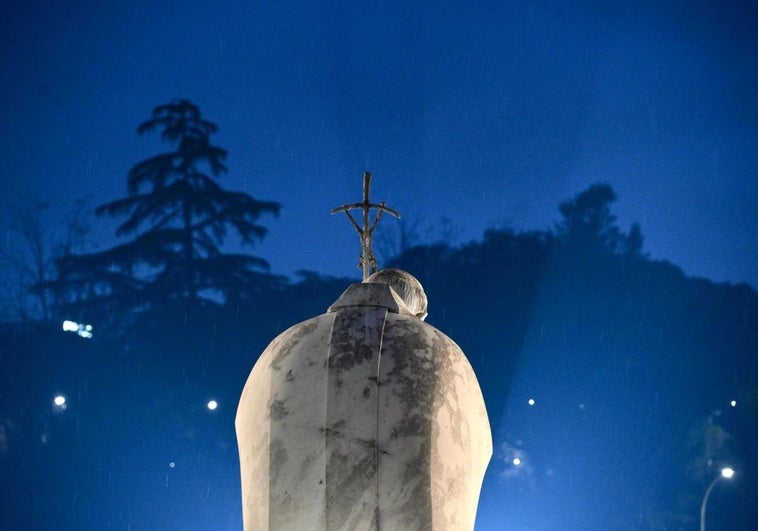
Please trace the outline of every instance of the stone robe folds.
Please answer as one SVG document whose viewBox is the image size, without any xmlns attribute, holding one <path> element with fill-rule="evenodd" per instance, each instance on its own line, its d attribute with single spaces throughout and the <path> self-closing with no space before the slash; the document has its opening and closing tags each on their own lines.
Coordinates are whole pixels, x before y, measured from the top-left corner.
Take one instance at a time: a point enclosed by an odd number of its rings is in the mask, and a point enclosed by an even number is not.
<svg viewBox="0 0 758 531">
<path fill-rule="evenodd" d="M 491 434 L 482 395 L 475 374 L 463 353 L 451 339 L 418 318 L 389 284 L 371 282 L 351 285 L 326 313 L 296 325 L 279 335 L 265 350 L 253 368 L 242 393 L 236 419 L 241 466 L 244 530 L 248 531 L 281 530 L 351 531 L 372 530 L 411 531 L 457 531 L 473 529 L 481 483 L 492 452 Z"/>
</svg>

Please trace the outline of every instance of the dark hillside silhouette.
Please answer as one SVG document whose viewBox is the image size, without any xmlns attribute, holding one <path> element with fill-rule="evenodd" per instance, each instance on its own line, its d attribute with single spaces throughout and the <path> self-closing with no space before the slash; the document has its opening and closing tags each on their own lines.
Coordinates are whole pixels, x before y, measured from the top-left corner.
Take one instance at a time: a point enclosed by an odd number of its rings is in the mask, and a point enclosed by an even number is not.
<svg viewBox="0 0 758 531">
<path fill-rule="evenodd" d="M 513 363 L 520 351 L 529 316 L 552 244 L 553 237 L 548 233 L 519 233 L 491 230 L 486 232 L 481 242 L 473 242 L 456 249 L 440 244 L 431 247 L 417 246 L 390 261 L 390 265 L 412 272 L 422 281 L 429 300 L 429 323 L 441 329 L 456 341 L 471 359 L 484 390 L 507 388 L 513 373 Z M 499 418 L 503 404 L 494 402 L 489 405 L 491 414 L 495 419 Z"/>
<path fill-rule="evenodd" d="M 758 434 L 758 294 L 751 286 L 720 284 L 685 276 L 677 266 L 645 257 L 641 227 L 620 230 L 612 214 L 613 189 L 601 183 L 560 204 L 561 217 L 553 231 L 488 230 L 481 240 L 458 246 L 439 243 L 409 247 L 385 266 L 404 268 L 420 279 L 429 295 L 429 321 L 458 342 L 474 366 L 486 399 L 496 448 L 483 491 L 479 518 L 516 506 L 545 520 L 530 523 L 534 528 L 659 530 L 694 528 L 704 487 L 724 463 L 732 464 L 739 472 L 708 512 L 727 529 L 742 530 L 757 520 L 758 460 L 754 443 Z M 323 312 L 352 281 L 303 270 L 294 281 L 273 280 L 186 311 L 175 302 L 191 300 L 192 286 L 178 281 L 173 292 L 138 284 L 154 310 L 150 319 L 127 319 L 135 312 L 127 305 L 107 307 L 118 328 L 86 340 L 47 325 L 5 325 L 0 334 L 0 478 L 7 489 L 7 521 L 12 529 L 170 529 L 212 522 L 221 528 L 239 529 L 239 475 L 233 425 L 236 402 L 250 369 L 267 342 L 289 326 Z M 61 390 L 70 397 L 67 411 L 51 406 L 51 394 Z M 134 241 L 135 257 L 157 248 Z M 157 254 L 182 258 L 180 245 Z M 217 399 L 220 409 L 209 413 L 204 402 Z"/>
<path fill-rule="evenodd" d="M 702 490 L 723 465 L 736 462 L 743 472 L 734 521 L 755 521 L 752 485 L 756 485 L 758 461 L 751 441 L 755 441 L 758 416 L 756 381 L 758 358 L 758 294 L 747 285 L 718 285 L 703 279 L 687 278 L 676 265 L 644 258 L 641 229 L 635 223 L 627 234 L 619 229 L 609 206 L 616 196 L 608 185 L 595 185 L 560 206 L 563 220 L 556 225 L 556 234 L 489 231 L 482 240 L 455 249 L 442 245 L 414 248 L 397 257 L 391 265 L 419 273 L 430 297 L 429 321 L 451 335 L 471 358 L 486 397 L 506 397 L 487 401 L 495 435 L 502 445 L 501 461 L 493 463 L 489 479 L 493 484 L 517 473 L 507 461 L 509 455 L 527 455 L 535 467 L 551 471 L 549 480 L 530 476 L 507 484 L 513 506 L 545 503 L 533 499 L 535 486 L 557 498 L 568 495 L 598 501 L 591 507 L 582 507 L 572 516 L 563 515 L 563 524 L 572 529 L 681 529 L 695 524 Z M 532 395 L 551 412 L 549 420 L 521 407 Z M 709 433 L 693 435 L 693 429 L 709 417 L 716 426 Z M 731 442 L 718 445 L 704 440 L 723 430 Z M 732 398 L 741 408 L 729 408 Z"/>
</svg>

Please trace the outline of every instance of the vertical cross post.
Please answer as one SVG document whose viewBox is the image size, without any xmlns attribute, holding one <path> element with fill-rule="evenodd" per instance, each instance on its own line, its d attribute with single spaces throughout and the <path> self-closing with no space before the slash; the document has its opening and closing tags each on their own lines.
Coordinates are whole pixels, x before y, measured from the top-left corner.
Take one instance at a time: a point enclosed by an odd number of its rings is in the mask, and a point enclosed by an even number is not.
<svg viewBox="0 0 758 531">
<path fill-rule="evenodd" d="M 391 214 L 397 218 L 401 217 L 400 213 L 386 206 L 384 201 L 374 204 L 370 202 L 370 188 L 371 174 L 368 172 L 364 172 L 363 181 L 363 199 L 362 203 L 346 204 L 331 210 L 331 214 L 345 212 L 351 223 L 358 233 L 361 241 L 361 256 L 358 265 L 362 270 L 363 280 L 366 280 L 371 274 L 377 270 L 377 265 L 372 248 L 372 239 L 373 233 L 384 212 Z M 362 226 L 359 226 L 355 219 L 349 211 L 356 209 L 362 209 Z M 372 208 L 377 210 L 376 217 L 370 223 L 370 211 Z"/>
</svg>

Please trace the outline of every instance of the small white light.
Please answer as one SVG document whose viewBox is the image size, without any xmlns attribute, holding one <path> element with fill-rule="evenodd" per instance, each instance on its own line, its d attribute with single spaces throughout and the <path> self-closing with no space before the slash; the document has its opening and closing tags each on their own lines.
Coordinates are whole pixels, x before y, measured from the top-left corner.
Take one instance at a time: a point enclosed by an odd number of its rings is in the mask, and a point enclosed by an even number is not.
<svg viewBox="0 0 758 531">
<path fill-rule="evenodd" d="M 169 463 L 169 467 L 173 469 L 177 465 L 173 461 Z"/>
<path fill-rule="evenodd" d="M 217 401 L 215 400 L 210 400 L 207 404 L 207 408 L 212 411 L 217 409 L 218 405 Z"/>
<path fill-rule="evenodd" d="M 732 400 L 730 403 L 731 407 L 736 407 L 737 402 L 735 401 L 737 400 Z"/>
<path fill-rule="evenodd" d="M 531 398 L 528 400 L 528 404 L 531 406 L 533 406 L 535 404 L 535 400 L 532 398 Z"/>
<path fill-rule="evenodd" d="M 81 337 L 89 339 L 93 337 L 93 329 L 92 325 L 86 324 L 79 324 L 78 327 L 77 334 Z"/>
<path fill-rule="evenodd" d="M 66 398 L 62 395 L 58 395 L 56 396 L 55 396 L 53 401 L 55 406 L 60 407 L 58 408 L 63 407 L 66 403 Z"/>
<path fill-rule="evenodd" d="M 81 337 L 89 339 L 93 337 L 93 326 L 89 324 L 82 324 L 69 320 L 65 320 L 62 324 L 63 331 L 75 333 Z"/>
<path fill-rule="evenodd" d="M 514 466 L 518 466 L 521 464 L 521 460 L 517 457 L 513 458 L 512 462 Z"/>
<path fill-rule="evenodd" d="M 721 474 L 723 478 L 729 479 L 733 477 L 735 472 L 732 468 L 728 467 L 726 467 L 721 470 Z"/>
</svg>

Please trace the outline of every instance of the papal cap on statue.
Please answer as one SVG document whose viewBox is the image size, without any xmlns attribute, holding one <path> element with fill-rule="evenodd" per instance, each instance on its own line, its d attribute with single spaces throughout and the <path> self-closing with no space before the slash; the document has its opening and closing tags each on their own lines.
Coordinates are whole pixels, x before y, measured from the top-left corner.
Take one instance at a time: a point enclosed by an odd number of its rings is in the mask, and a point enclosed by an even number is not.
<svg viewBox="0 0 758 531">
<path fill-rule="evenodd" d="M 389 268 L 378 271 L 369 276 L 364 282 L 371 283 L 381 283 L 388 284 L 400 297 L 411 312 L 422 320 L 426 319 L 428 302 L 426 295 L 420 282 L 412 274 L 396 269 Z"/>
<path fill-rule="evenodd" d="M 466 357 L 452 340 L 420 319 L 426 312 L 426 297 L 420 283 L 412 275 L 398 270 L 388 270 L 369 275 L 363 283 L 351 284 L 326 313 L 293 326 L 273 340 L 255 364 L 241 395 L 236 421 L 241 467 L 244 531 L 277 530 L 329 530 L 457 531 L 473 529 L 481 483 L 493 449 L 489 424 L 478 381 Z"/>
</svg>

